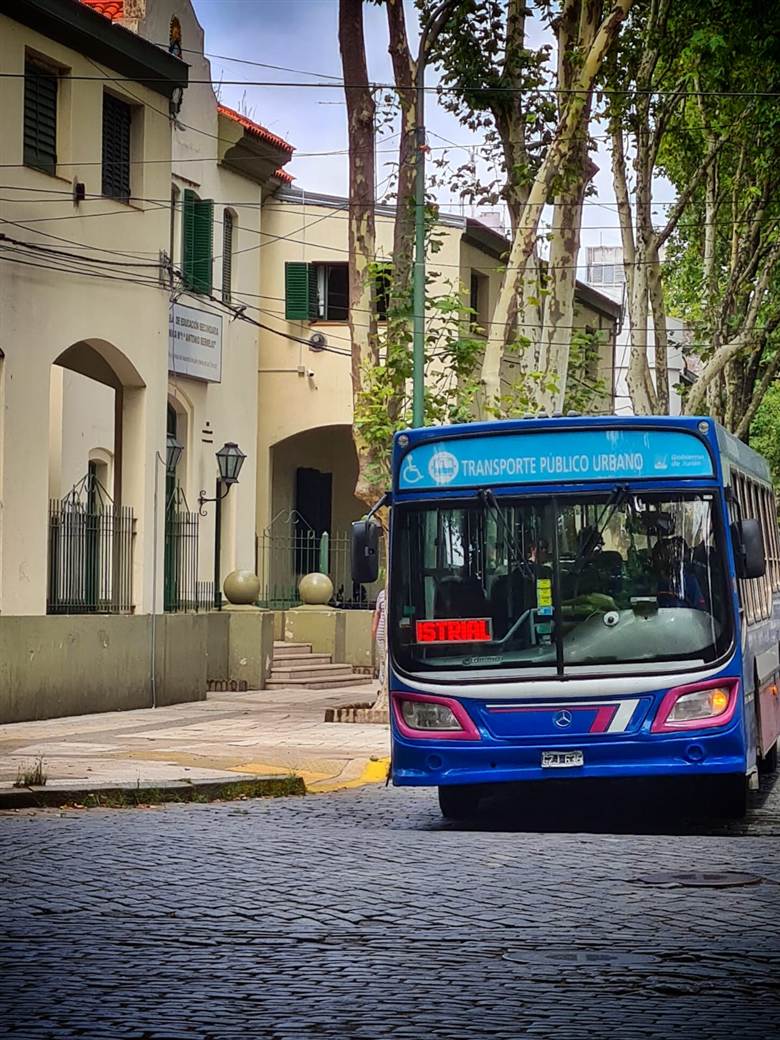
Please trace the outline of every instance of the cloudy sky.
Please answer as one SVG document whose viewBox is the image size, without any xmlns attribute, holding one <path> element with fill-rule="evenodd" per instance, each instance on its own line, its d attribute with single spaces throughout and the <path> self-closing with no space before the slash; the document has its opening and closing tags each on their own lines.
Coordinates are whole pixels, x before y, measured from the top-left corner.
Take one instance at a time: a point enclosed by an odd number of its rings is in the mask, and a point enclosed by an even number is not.
<svg viewBox="0 0 780 1040">
<path fill-rule="evenodd" d="M 343 196 L 347 192 L 346 117 L 342 90 L 316 85 L 341 74 L 338 40 L 338 0 L 194 0 L 195 8 L 206 34 L 206 50 L 212 57 L 213 78 L 224 81 L 220 93 L 224 103 L 245 108 L 249 114 L 295 146 L 297 154 L 287 168 L 296 178 L 296 186 Z M 595 182 L 598 194 L 589 200 L 583 223 L 583 245 L 618 244 L 608 154 L 600 147 L 594 158 L 600 169 Z M 438 106 L 435 94 L 428 92 L 426 120 L 432 150 L 447 148 L 453 167 L 467 160 L 470 148 L 481 142 Z M 366 4 L 365 19 L 369 75 L 373 81 L 391 82 L 391 67 L 387 47 L 386 14 L 382 8 Z M 397 140 L 389 138 L 378 146 L 377 173 L 380 193 Z M 443 206 L 470 216 L 478 214 L 451 197 L 441 197 Z M 246 81 L 310 83 L 311 87 L 250 85 Z M 284 66 L 295 72 L 244 64 L 226 58 Z M 407 5 L 410 34 L 417 26 L 411 3 Z M 432 86 L 436 82 L 435 70 L 427 80 Z M 231 79 L 244 81 L 241 85 L 228 84 Z M 537 40 L 544 30 L 537 28 Z"/>
</svg>

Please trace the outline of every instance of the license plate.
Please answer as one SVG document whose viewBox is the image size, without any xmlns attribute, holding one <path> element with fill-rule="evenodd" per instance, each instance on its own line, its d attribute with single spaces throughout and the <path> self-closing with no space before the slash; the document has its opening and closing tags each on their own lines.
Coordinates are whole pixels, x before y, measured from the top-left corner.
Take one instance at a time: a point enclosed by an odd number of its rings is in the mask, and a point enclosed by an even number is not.
<svg viewBox="0 0 780 1040">
<path fill-rule="evenodd" d="M 543 751 L 541 763 L 542 768 L 566 768 L 582 766 L 584 763 L 584 755 L 582 750 L 572 750 L 570 751 Z"/>
</svg>

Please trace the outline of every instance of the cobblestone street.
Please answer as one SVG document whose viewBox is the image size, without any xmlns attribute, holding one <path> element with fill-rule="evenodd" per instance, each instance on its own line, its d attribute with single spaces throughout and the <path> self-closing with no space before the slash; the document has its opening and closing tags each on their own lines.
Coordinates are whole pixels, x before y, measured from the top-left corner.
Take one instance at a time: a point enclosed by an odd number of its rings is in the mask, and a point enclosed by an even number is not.
<svg viewBox="0 0 780 1040">
<path fill-rule="evenodd" d="M 610 803 L 610 813 L 590 807 L 585 795 L 563 813 L 562 794 L 548 793 L 532 812 L 519 817 L 508 803 L 488 805 L 478 825 L 443 824 L 432 792 L 371 787 L 329 795 L 135 810 L 18 812 L 0 817 L 3 931 L 0 996 L 4 1036 L 126 1040 L 363 1038 L 495 1038 L 770 1037 L 780 1019 L 780 845 L 780 783 L 766 782 L 744 824 L 678 817 L 659 825 L 649 808 Z M 745 871 L 753 883 L 734 887 L 689 887 L 685 873 Z"/>
</svg>

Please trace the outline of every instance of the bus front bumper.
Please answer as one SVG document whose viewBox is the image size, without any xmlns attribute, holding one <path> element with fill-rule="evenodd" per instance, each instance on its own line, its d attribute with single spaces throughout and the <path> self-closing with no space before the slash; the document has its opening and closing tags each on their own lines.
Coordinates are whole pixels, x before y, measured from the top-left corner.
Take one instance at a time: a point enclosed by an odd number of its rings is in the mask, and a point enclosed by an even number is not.
<svg viewBox="0 0 780 1040">
<path fill-rule="evenodd" d="M 392 750 L 392 781 L 398 786 L 438 786 L 462 784 L 482 784 L 583 778 L 696 776 L 745 773 L 747 768 L 741 725 L 736 722 L 724 730 L 667 734 L 643 734 L 630 738 L 557 742 L 546 739 L 535 743 L 519 742 L 510 743 L 485 740 L 474 742 L 428 739 L 408 740 L 394 731 Z M 582 752 L 582 765 L 542 767 L 544 752 L 564 753 L 574 751 Z"/>
</svg>

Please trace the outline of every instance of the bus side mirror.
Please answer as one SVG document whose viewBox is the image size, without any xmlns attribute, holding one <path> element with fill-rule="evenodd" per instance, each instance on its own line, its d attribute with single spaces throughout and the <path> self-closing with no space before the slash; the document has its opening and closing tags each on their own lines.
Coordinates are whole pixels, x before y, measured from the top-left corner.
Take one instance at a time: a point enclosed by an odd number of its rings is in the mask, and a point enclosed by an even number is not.
<svg viewBox="0 0 780 1040">
<path fill-rule="evenodd" d="M 736 563 L 737 577 L 744 579 L 752 579 L 761 577 L 765 574 L 766 566 L 763 538 L 760 523 L 757 519 L 745 519 L 731 524 L 731 531 Z"/>
<path fill-rule="evenodd" d="M 371 584 L 377 580 L 379 569 L 379 540 L 381 532 L 381 526 L 369 519 L 352 522 L 351 562 L 352 580 L 358 584 Z"/>
</svg>

